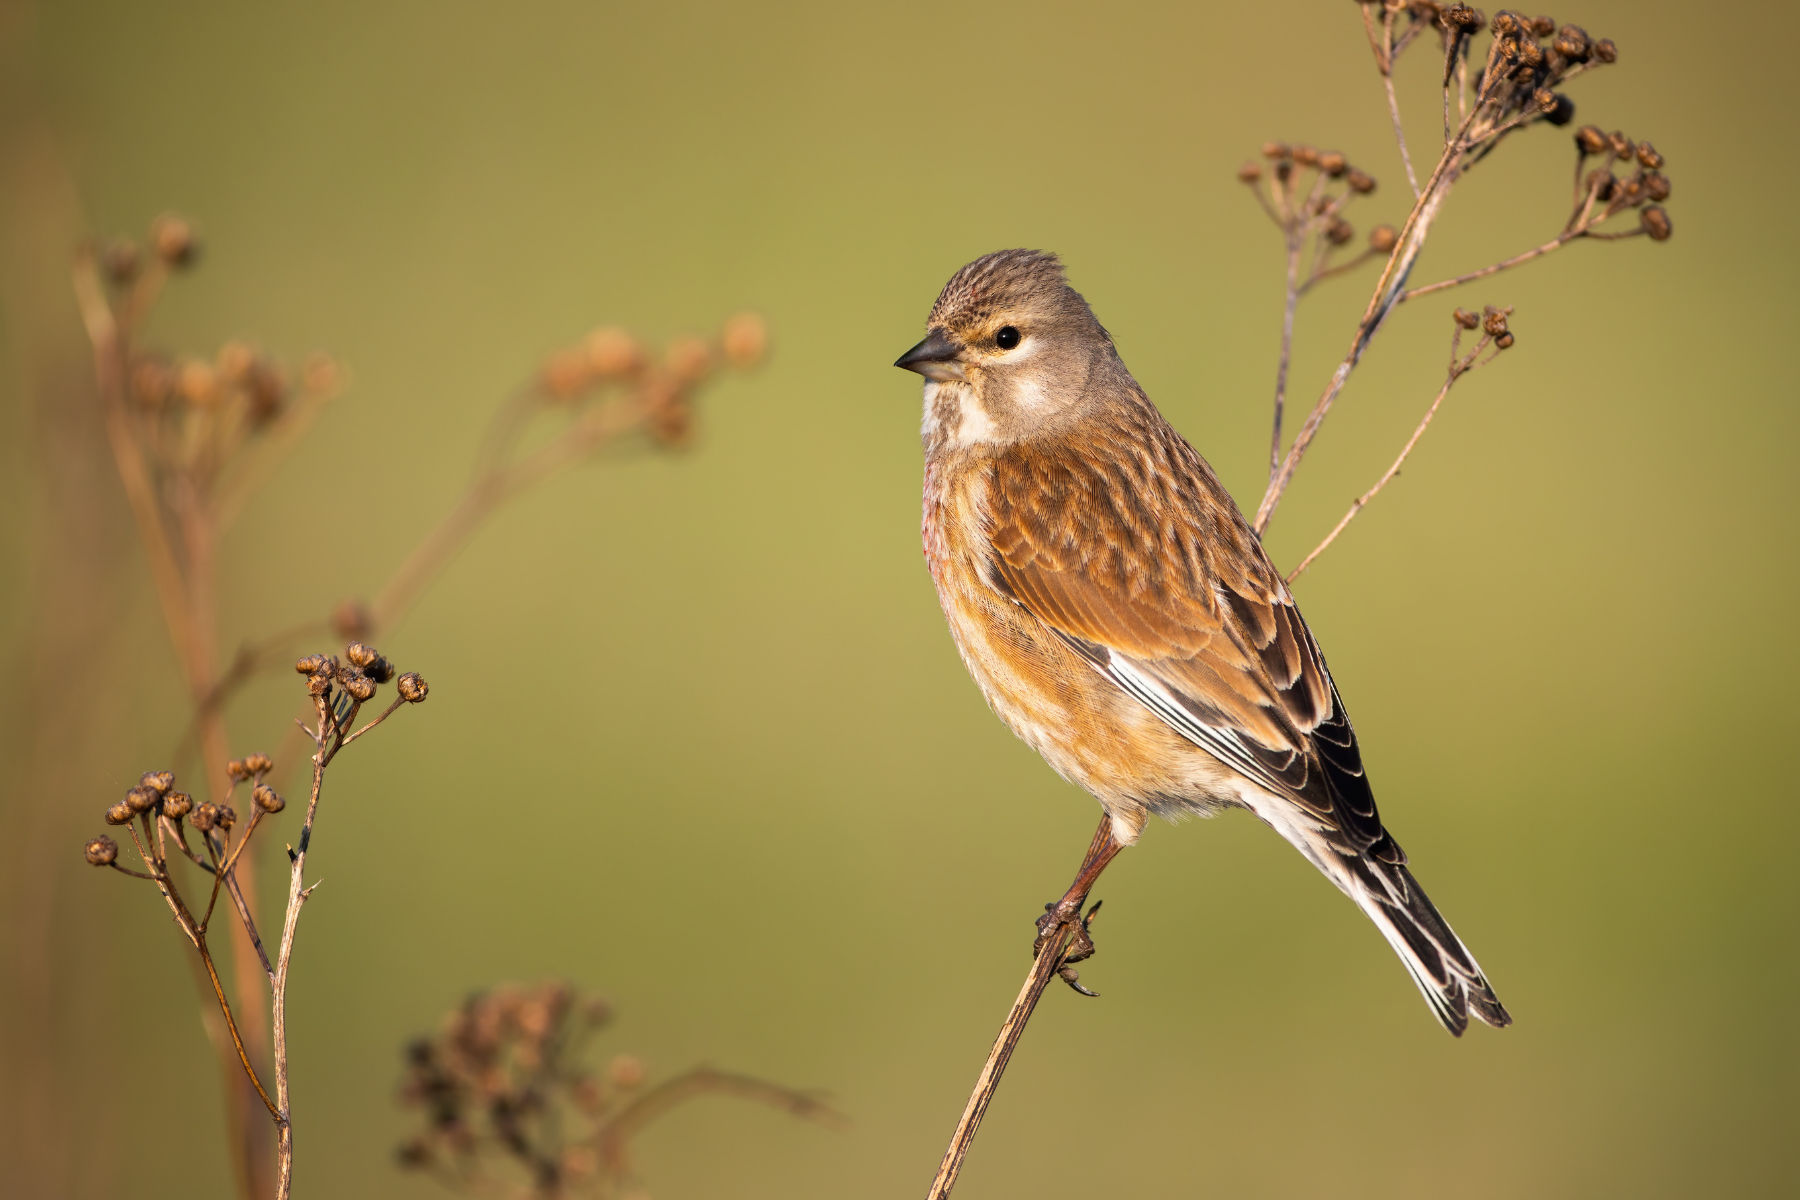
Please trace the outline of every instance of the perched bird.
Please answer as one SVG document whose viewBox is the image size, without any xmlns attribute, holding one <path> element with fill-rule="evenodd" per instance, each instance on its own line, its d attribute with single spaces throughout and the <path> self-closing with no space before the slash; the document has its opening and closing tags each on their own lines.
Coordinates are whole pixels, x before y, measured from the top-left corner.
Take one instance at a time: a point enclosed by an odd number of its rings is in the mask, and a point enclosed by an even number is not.
<svg viewBox="0 0 1800 1200">
<path fill-rule="evenodd" d="M 960 656 L 996 714 L 1062 776 L 1096 796 L 1105 813 L 1076 881 L 1039 923 L 1041 931 L 1076 923 L 1092 883 L 1120 849 L 1137 841 L 1149 816 L 1209 815 L 1228 807 L 1246 807 L 1294 846 L 1372 919 L 1403 961 L 1440 1022 L 1460 1036 L 1471 1014 L 1495 1027 L 1511 1021 L 1477 964 L 1413 879 L 1405 855 L 1380 820 L 1351 724 L 1324 659 L 1280 573 L 1210 466 L 1166 421 L 1129 373 L 1106 332 L 1051 253 L 1007 249 L 975 260 L 953 275 L 928 314 L 928 336 L 894 364 L 923 375 L 923 550 Z"/>
</svg>

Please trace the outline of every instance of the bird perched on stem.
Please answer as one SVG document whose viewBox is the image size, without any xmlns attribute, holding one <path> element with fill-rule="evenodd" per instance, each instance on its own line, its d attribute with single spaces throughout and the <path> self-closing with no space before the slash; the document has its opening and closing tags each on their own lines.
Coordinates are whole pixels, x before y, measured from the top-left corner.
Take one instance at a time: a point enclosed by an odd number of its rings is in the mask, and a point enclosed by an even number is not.
<svg viewBox="0 0 1800 1200">
<path fill-rule="evenodd" d="M 1511 1023 L 1480 968 L 1411 876 L 1404 853 L 1380 821 L 1352 727 L 1319 648 L 1257 537 L 1206 462 L 1164 419 L 1126 369 L 1108 335 L 1050 253 L 1007 249 L 959 269 L 944 288 L 927 318 L 928 336 L 894 364 L 924 375 L 923 550 L 959 652 L 995 713 L 1061 775 L 1092 793 L 1104 808 L 1101 825 L 1072 887 L 1038 924 L 1046 936 L 1060 925 L 1078 924 L 1076 959 L 1093 951 L 1079 913 L 1096 878 L 1118 852 L 1138 839 L 1149 816 L 1209 815 L 1230 806 L 1247 808 L 1292 844 L 1370 917 L 1400 956 L 1440 1022 L 1460 1036 L 1471 1014 L 1493 1026 Z"/>
</svg>

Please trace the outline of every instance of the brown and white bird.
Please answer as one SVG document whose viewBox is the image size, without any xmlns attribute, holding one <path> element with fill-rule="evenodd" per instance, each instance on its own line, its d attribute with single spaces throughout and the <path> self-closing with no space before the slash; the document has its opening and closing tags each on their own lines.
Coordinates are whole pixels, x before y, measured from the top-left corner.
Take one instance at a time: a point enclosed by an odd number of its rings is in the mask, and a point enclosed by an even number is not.
<svg viewBox="0 0 1800 1200">
<path fill-rule="evenodd" d="M 1294 846 L 1372 919 L 1402 959 L 1440 1022 L 1460 1036 L 1471 1014 L 1495 1027 L 1511 1021 L 1475 961 L 1412 878 L 1405 855 L 1380 821 L 1352 727 L 1318 646 L 1258 538 L 1206 462 L 1165 420 L 1127 370 L 1108 335 L 1050 253 L 1009 249 L 980 258 L 954 274 L 928 314 L 928 336 L 894 364 L 924 375 L 923 550 L 961 657 L 996 714 L 1065 778 L 1094 794 L 1105 813 L 1075 884 L 1039 925 L 1077 918 L 1094 879 L 1120 849 L 1137 841 L 1149 816 L 1209 815 L 1228 807 L 1246 807 Z"/>
</svg>

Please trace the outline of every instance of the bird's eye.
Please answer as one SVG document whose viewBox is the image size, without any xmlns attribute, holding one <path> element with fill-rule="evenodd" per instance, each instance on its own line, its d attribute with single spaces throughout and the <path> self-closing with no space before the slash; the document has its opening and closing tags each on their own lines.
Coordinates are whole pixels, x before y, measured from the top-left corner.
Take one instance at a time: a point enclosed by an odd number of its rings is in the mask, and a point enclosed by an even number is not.
<svg viewBox="0 0 1800 1200">
<path fill-rule="evenodd" d="M 999 330 L 995 337 L 995 343 L 1001 350 L 1009 350 L 1017 347 L 1023 338 L 1020 332 L 1016 327 L 1008 325 Z"/>
</svg>

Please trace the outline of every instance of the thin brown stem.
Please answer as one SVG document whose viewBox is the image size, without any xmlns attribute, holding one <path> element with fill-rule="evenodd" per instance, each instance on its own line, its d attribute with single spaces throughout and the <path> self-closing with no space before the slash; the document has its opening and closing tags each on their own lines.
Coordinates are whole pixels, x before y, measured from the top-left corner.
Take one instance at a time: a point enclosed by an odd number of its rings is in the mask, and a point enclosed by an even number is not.
<svg viewBox="0 0 1800 1200">
<path fill-rule="evenodd" d="M 1475 358 L 1492 340 L 1484 336 L 1466 358 L 1453 361 L 1444 383 L 1393 463 L 1374 485 L 1354 501 L 1347 512 L 1330 532 L 1286 577 L 1286 582 L 1292 584 L 1336 539 L 1360 512 L 1400 471 L 1404 463 L 1430 425 L 1444 400 L 1458 380 L 1476 365 Z"/>
<path fill-rule="evenodd" d="M 1273 426 L 1270 454 L 1271 479 L 1279 468 L 1281 451 L 1286 391 L 1290 366 L 1295 314 L 1300 293 L 1298 278 L 1301 244 L 1298 231 L 1291 226 L 1285 230 L 1287 246 L 1286 265 L 1286 288 L 1277 380 L 1274 401 Z"/>
<path fill-rule="evenodd" d="M 1409 301 L 1425 295 L 1445 290 L 1484 278 L 1548 254 L 1579 238 L 1602 236 L 1588 233 L 1586 229 L 1580 229 L 1564 233 L 1538 246 L 1514 256 L 1475 271 L 1405 291 L 1399 296 L 1399 302 Z"/>
<path fill-rule="evenodd" d="M 967 1154 L 1014 1051 L 1038 1003 L 1051 980 L 1060 976 L 1081 992 L 1068 965 L 1077 942 L 1085 943 L 1083 955 L 1093 952 L 1086 931 L 1082 908 L 1095 881 L 1123 846 L 1114 839 L 1110 818 L 1104 814 L 1076 877 L 1063 898 L 1040 921 L 1040 936 L 1031 970 L 1000 1029 L 929 1190 L 927 1200 L 945 1200 L 952 1192 Z"/>
</svg>

